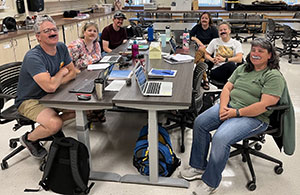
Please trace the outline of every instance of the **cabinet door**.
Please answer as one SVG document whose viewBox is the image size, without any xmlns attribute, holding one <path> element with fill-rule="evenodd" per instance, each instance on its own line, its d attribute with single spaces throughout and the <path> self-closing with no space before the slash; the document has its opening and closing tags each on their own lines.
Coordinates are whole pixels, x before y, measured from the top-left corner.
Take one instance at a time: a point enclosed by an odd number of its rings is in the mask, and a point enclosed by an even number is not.
<svg viewBox="0 0 300 195">
<path fill-rule="evenodd" d="M 16 38 L 14 38 L 13 37 L 12 42 L 14 46 L 15 57 L 16 61 L 23 61 L 23 59 L 25 55 L 30 48 L 29 49 L 28 39 L 27 35 L 23 35 L 25 36 L 20 36 Z"/>
<path fill-rule="evenodd" d="M 64 36 L 62 28 L 64 27 L 61 26 L 57 29 L 59 29 L 58 33 L 59 37 L 59 42 L 63 42 L 64 44 Z"/>
<path fill-rule="evenodd" d="M 35 46 L 39 44 L 39 43 L 35 35 L 35 33 L 32 33 L 28 34 L 28 40 L 30 49 L 34 48 Z"/>
<path fill-rule="evenodd" d="M 90 21 L 86 20 L 84 21 L 78 22 L 77 25 L 77 32 L 79 38 L 82 34 L 82 29 L 84 25 L 88 22 Z"/>
<path fill-rule="evenodd" d="M 1 65 L 12 62 L 15 62 L 14 50 L 13 46 L 12 41 L 11 39 L 6 39 L 8 40 L 0 41 L 0 52 L 1 50 L 0 65 Z"/>
<path fill-rule="evenodd" d="M 67 24 L 69 25 L 64 25 L 65 44 L 67 45 L 71 43 L 73 41 L 77 39 L 78 39 L 77 24 Z"/>
</svg>

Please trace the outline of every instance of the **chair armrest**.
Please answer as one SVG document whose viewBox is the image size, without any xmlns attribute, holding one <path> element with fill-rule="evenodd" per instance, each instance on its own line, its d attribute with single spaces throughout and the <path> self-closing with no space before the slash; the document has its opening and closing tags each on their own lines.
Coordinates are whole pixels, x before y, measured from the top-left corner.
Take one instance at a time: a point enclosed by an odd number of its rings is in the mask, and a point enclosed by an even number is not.
<svg viewBox="0 0 300 195">
<path fill-rule="evenodd" d="M 16 95 L 11 95 L 0 93 L 0 98 L 10 99 L 15 98 L 16 98 Z"/>
<path fill-rule="evenodd" d="M 291 106 L 287 105 L 272 105 L 274 106 L 269 106 L 265 108 L 270 111 L 281 110 L 286 110 Z"/>
</svg>

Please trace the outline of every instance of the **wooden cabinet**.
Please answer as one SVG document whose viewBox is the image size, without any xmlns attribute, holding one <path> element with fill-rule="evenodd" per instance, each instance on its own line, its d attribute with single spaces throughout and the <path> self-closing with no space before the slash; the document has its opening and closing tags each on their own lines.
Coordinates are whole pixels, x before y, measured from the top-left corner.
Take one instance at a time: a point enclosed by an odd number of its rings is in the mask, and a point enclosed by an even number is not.
<svg viewBox="0 0 300 195">
<path fill-rule="evenodd" d="M 79 35 L 78 37 L 77 24 L 75 23 L 73 24 L 68 24 L 63 26 L 64 30 L 65 44 L 67 45 L 71 43 L 73 41 L 77 39 L 78 39 Z"/>
<path fill-rule="evenodd" d="M 22 35 L 24 36 L 20 36 L 16 38 L 12 39 L 14 48 L 15 56 L 15 61 L 23 61 L 23 59 L 25 55 L 28 51 L 30 49 L 29 47 L 28 40 L 28 36 L 26 35 Z"/>
<path fill-rule="evenodd" d="M 14 50 L 13 46 L 12 41 L 11 39 L 8 40 L 0 41 L 0 48 L 1 52 L 0 65 L 6 64 L 7 63 L 14 62 L 15 60 L 14 54 Z"/>
<path fill-rule="evenodd" d="M 35 33 L 32 33 L 28 34 L 28 40 L 30 49 L 34 48 L 35 46 L 39 44 L 39 43 L 36 37 Z"/>
<path fill-rule="evenodd" d="M 0 60 L 0 65 L 12 62 L 18 61 L 22 61 L 26 53 L 29 49 L 28 38 L 26 33 L 25 35 L 19 36 L 15 38 L 9 39 L 2 41 L 0 41 L 0 46 L 2 58 L 1 56 Z"/>
</svg>

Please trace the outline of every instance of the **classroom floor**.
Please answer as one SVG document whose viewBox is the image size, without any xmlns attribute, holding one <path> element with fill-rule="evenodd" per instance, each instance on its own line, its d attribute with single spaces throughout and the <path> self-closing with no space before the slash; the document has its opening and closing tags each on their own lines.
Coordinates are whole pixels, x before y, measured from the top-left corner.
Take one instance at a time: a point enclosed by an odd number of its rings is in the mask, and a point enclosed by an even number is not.
<svg viewBox="0 0 300 195">
<path fill-rule="evenodd" d="M 267 141 L 263 146 L 262 151 L 282 160 L 284 171 L 281 175 L 276 175 L 273 170 L 274 164 L 253 156 L 252 159 L 257 177 L 257 189 L 253 192 L 248 191 L 245 186 L 250 176 L 248 169 L 247 164 L 242 162 L 240 156 L 229 159 L 223 174 L 223 178 L 218 190 L 215 194 L 241 195 L 252 194 L 277 195 L 286 194 L 300 194 L 299 178 L 300 168 L 300 155 L 298 149 L 293 156 L 288 156 L 283 153 L 280 153 L 272 138 L 268 136 Z M 141 127 L 147 123 L 147 115 L 143 113 L 127 113 L 107 112 L 107 122 L 102 124 L 94 124 L 91 131 L 90 130 L 93 169 L 98 170 L 116 172 L 122 176 L 128 173 L 135 174 L 139 174 L 132 164 L 132 156 L 137 136 Z M 38 170 L 40 162 L 31 157 L 26 149 L 9 161 L 9 168 L 5 170 L 0 170 L 0 194 L 6 195 L 13 194 L 23 194 L 24 188 L 38 188 L 38 183 L 42 176 L 42 172 Z M 171 194 L 174 195 L 190 195 L 200 181 L 190 182 L 190 189 L 169 187 L 160 187 L 156 186 L 96 181 L 96 185 L 92 189 L 90 194 L 113 195 L 134 195 L 138 194 L 149 195 Z M 282 57 L 280 63 L 282 72 L 286 78 L 296 114 L 297 119 L 300 115 L 300 87 L 298 86 L 300 71 L 300 59 L 296 59 L 291 65 L 287 61 L 287 57 Z M 192 139 L 192 130 L 186 130 L 186 153 L 180 153 L 179 141 L 180 137 L 180 130 L 176 131 L 170 132 L 173 146 L 177 156 L 181 158 L 182 164 L 171 177 L 177 177 L 179 170 L 188 165 L 190 150 Z M 2 134 L 0 137 L 0 156 L 1 158 L 11 151 L 8 145 L 8 138 L 21 136 L 29 127 L 24 127 L 16 132 L 12 131 L 13 123 L 0 126 Z M 76 137 L 75 126 L 75 121 L 71 120 L 65 124 L 64 131 L 66 135 Z M 243 49 L 246 56 L 251 48 L 248 40 L 248 43 L 243 43 Z M 300 142 L 299 133 L 296 133 L 296 143 Z M 54 194 L 51 192 L 41 191 L 39 194 Z M 300 121 L 296 120 L 296 127 L 299 127 Z M 24 194 L 38 194 L 33 192 Z M 113 122 L 118 120 L 118 124 Z"/>
</svg>

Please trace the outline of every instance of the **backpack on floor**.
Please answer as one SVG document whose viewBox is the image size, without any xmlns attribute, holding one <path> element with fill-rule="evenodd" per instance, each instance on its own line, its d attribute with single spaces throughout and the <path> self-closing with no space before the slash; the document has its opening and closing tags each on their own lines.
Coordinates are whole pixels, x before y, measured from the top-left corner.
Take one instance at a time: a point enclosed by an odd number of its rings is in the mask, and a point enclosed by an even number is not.
<svg viewBox="0 0 300 195">
<path fill-rule="evenodd" d="M 168 177 L 172 175 L 172 174 L 181 163 L 180 159 L 177 158 L 173 150 L 168 132 L 162 127 L 158 125 L 159 143 L 158 142 L 159 157 L 158 155 L 159 161 L 159 175 Z M 149 175 L 149 159 L 148 136 L 148 126 L 146 125 L 141 129 L 139 137 L 138 137 L 134 151 L 133 162 L 133 164 L 142 175 Z"/>
<path fill-rule="evenodd" d="M 89 160 L 89 153 L 87 147 L 82 143 L 70 137 L 64 137 L 60 138 L 55 138 L 50 147 L 50 148 L 42 179 L 39 183 L 46 191 L 50 190 L 57 193 L 64 194 L 88 194 L 91 188 L 94 184 L 93 182 L 88 188 L 88 183 L 90 171 Z"/>
</svg>

